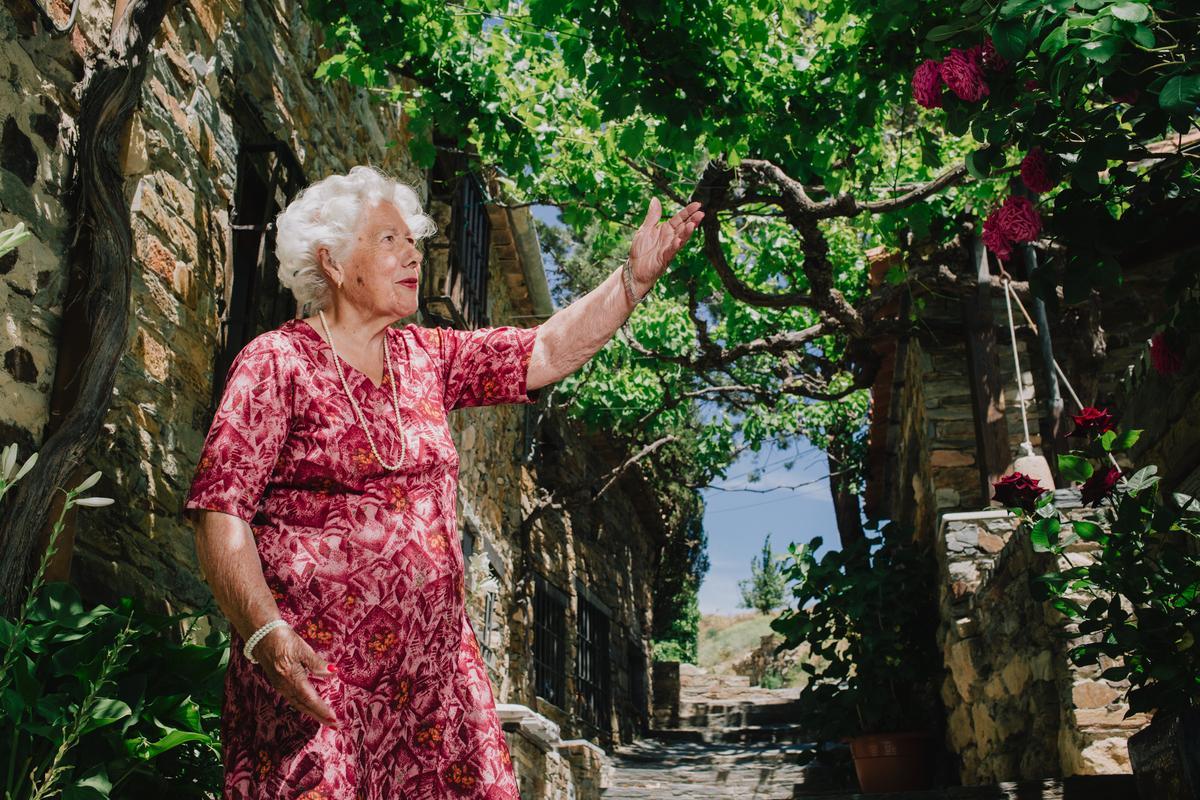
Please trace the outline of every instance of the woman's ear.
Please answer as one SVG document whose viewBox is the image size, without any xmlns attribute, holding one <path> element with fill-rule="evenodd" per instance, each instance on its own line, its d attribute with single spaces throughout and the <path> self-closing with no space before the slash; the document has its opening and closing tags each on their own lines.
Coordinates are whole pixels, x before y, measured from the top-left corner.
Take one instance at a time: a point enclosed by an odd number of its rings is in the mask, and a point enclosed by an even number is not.
<svg viewBox="0 0 1200 800">
<path fill-rule="evenodd" d="M 339 288 L 342 286 L 345 276 L 340 264 L 334 261 L 327 247 L 321 245 L 317 251 L 317 255 L 320 267 L 332 284 Z"/>
</svg>

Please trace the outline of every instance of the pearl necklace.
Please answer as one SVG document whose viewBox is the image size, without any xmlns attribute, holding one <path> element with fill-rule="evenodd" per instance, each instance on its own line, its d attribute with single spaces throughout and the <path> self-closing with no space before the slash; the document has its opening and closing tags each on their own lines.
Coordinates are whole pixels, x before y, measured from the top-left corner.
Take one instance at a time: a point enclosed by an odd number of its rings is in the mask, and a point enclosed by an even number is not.
<svg viewBox="0 0 1200 800">
<path fill-rule="evenodd" d="M 388 470 L 395 471 L 403 464 L 406 452 L 405 439 L 400 422 L 400 415 L 394 370 L 392 365 L 388 343 L 388 336 L 385 329 L 384 352 L 388 379 L 390 379 L 392 400 L 396 421 L 396 427 L 401 445 L 401 456 L 399 461 L 394 464 L 384 461 L 378 451 L 360 407 L 353 396 L 341 365 L 323 310 L 318 310 L 340 380 L 357 418 L 365 434 L 372 453 L 378 463 Z"/>
</svg>

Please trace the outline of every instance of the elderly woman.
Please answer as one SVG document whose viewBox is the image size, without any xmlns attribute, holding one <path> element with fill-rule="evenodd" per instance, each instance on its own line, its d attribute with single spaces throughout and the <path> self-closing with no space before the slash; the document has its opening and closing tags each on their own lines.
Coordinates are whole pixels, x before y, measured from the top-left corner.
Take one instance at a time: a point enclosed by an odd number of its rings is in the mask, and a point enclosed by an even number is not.
<svg viewBox="0 0 1200 800">
<path fill-rule="evenodd" d="M 196 524 L 196 544 L 203 573 L 233 630 L 222 722 L 226 798 L 384 800 L 460 797 L 518 800 L 518 791 L 489 682 L 464 605 L 462 555 L 455 517 L 458 458 L 447 424 L 447 412 L 469 406 L 532 402 L 531 393 L 574 372 L 609 340 L 704 217 L 694 202 L 660 225 L 661 207 L 655 198 L 633 240 L 629 260 L 589 293 L 535 328 L 496 327 L 467 331 L 392 324 L 416 312 L 422 255 L 417 242 L 435 231 L 412 189 L 362 165 L 309 186 L 277 217 L 279 277 L 317 316 L 291 320 L 251 341 L 234 360 L 185 505 Z"/>
</svg>

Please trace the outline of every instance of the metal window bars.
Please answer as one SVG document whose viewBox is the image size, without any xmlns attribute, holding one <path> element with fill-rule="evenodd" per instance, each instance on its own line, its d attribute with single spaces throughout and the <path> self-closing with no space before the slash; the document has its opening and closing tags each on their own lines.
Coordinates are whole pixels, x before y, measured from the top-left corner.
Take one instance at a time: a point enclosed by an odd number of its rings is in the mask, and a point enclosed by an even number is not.
<svg viewBox="0 0 1200 800">
<path fill-rule="evenodd" d="M 213 408 L 219 402 L 227 372 L 238 352 L 254 337 L 296 316 L 296 304 L 291 294 L 283 289 L 278 280 L 275 241 L 274 219 L 304 185 L 304 174 L 301 166 L 284 142 L 276 141 L 242 146 L 239 151 L 234 204 L 230 211 L 232 235 L 232 272 L 227 281 L 225 296 L 218 299 L 220 322 L 219 345 L 214 365 Z"/>
<path fill-rule="evenodd" d="M 568 607 L 567 596 L 540 575 L 535 573 L 534 614 L 534 658 L 536 694 L 560 708 L 565 708 L 566 660 L 566 618 Z"/>
<path fill-rule="evenodd" d="M 576 712 L 582 719 L 596 728 L 606 731 L 611 731 L 611 668 L 609 654 L 610 619 L 603 610 L 581 596 L 578 602 L 576 664 L 575 675 L 578 700 Z"/>
</svg>

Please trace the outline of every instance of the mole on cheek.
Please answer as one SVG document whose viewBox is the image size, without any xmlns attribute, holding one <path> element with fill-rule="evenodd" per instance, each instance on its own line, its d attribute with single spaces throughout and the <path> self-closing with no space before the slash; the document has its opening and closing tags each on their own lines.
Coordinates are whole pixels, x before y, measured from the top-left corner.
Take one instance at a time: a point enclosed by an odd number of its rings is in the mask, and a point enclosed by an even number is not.
<svg viewBox="0 0 1200 800">
<path fill-rule="evenodd" d="M 357 275 L 356 279 L 356 283 L 361 286 L 364 285 L 364 281 L 362 277 Z"/>
</svg>

